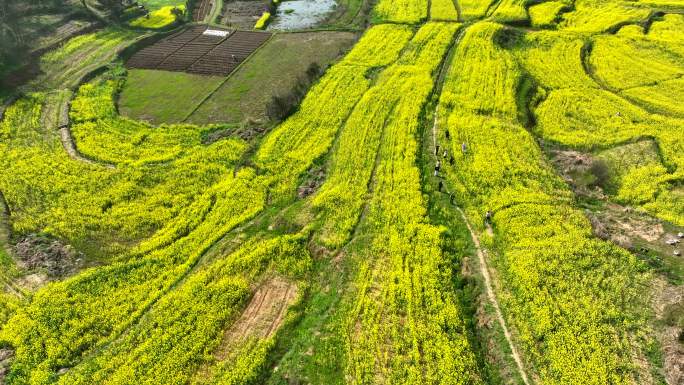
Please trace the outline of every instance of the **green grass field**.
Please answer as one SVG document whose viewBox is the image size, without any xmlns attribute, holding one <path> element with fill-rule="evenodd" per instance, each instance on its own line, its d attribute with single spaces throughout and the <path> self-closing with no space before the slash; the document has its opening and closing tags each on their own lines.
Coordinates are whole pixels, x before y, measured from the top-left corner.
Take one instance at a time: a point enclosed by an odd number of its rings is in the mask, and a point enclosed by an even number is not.
<svg viewBox="0 0 684 385">
<path fill-rule="evenodd" d="M 218 87 L 224 79 L 220 77 L 204 76 L 175 72 L 133 69 L 128 71 L 128 76 L 118 100 L 118 107 L 123 115 L 139 120 L 148 121 L 155 124 L 180 122 L 188 116 L 199 103 Z"/>
</svg>

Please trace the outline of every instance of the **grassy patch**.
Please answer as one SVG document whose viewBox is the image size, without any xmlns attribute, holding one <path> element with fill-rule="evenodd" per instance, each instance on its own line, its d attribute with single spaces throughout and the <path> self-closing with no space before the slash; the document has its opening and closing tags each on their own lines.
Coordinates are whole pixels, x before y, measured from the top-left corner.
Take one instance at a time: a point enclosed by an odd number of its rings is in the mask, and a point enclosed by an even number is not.
<svg viewBox="0 0 684 385">
<path fill-rule="evenodd" d="M 119 98 L 119 108 L 122 114 L 136 119 L 149 121 L 156 124 L 164 123 L 179 122 L 207 95 L 216 88 L 223 78 L 219 77 L 188 74 L 180 72 L 173 72 L 136 69 L 129 71 L 127 80 Z"/>
<path fill-rule="evenodd" d="M 263 47 L 247 62 L 222 86 L 189 117 L 189 122 L 200 124 L 220 122 L 227 123 L 239 123 L 248 120 L 266 123 L 266 107 L 272 97 L 286 93 L 294 87 L 298 78 L 302 77 L 311 63 L 317 63 L 323 68 L 335 60 L 339 54 L 351 45 L 355 38 L 355 34 L 343 32 L 319 32 L 315 33 L 278 34 Z"/>
</svg>

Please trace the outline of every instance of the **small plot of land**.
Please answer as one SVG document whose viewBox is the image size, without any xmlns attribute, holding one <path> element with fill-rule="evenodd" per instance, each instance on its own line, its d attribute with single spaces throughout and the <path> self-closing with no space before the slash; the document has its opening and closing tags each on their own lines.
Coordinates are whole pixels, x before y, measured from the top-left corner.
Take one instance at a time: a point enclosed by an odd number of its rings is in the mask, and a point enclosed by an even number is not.
<svg viewBox="0 0 684 385">
<path fill-rule="evenodd" d="M 262 32 L 240 31 L 236 32 L 222 29 L 210 29 L 206 26 L 194 26 L 171 36 L 141 50 L 132 56 L 127 63 L 127 68 L 154 69 L 185 72 L 208 75 L 219 75 L 226 76 L 236 69 L 249 55 L 270 38 L 271 34 Z"/>
<path fill-rule="evenodd" d="M 198 0 L 195 4 L 193 11 L 192 16 L 194 22 L 200 22 L 204 21 L 211 11 L 213 4 L 214 0 Z"/>
<path fill-rule="evenodd" d="M 258 288 L 249 304 L 240 317 L 224 335 L 223 343 L 215 353 L 216 357 L 221 360 L 227 358 L 233 347 L 250 338 L 266 338 L 272 335 L 280 326 L 289 307 L 295 301 L 297 294 L 297 289 L 296 285 L 280 277 L 275 277 L 265 282 Z"/>
<path fill-rule="evenodd" d="M 273 96 L 289 92 L 304 75 L 312 63 L 317 63 L 321 68 L 325 68 L 351 46 L 356 39 L 356 34 L 347 32 L 313 32 L 309 33 L 278 34 L 272 39 L 235 73 L 207 100 L 187 119 L 193 123 L 202 124 L 219 122 L 232 123 L 241 123 L 247 120 L 258 122 L 267 122 L 266 107 Z"/>
<path fill-rule="evenodd" d="M 221 24 L 234 28 L 245 29 L 249 29 L 253 28 L 255 23 L 268 7 L 267 2 L 262 0 L 254 0 L 232 1 L 226 0 L 222 9 L 220 19 Z"/>
<path fill-rule="evenodd" d="M 206 76 L 177 72 L 137 69 L 129 70 L 128 78 L 119 98 L 119 110 L 124 115 L 139 120 L 144 120 L 154 124 L 181 122 L 202 99 L 215 89 L 224 78 L 216 76 Z"/>
</svg>

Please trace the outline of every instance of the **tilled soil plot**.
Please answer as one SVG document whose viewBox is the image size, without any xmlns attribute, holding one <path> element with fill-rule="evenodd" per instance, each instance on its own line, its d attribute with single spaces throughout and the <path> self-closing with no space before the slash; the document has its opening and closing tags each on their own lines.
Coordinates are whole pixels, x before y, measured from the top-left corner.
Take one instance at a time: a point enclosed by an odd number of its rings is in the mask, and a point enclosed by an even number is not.
<svg viewBox="0 0 684 385">
<path fill-rule="evenodd" d="M 270 38 L 271 33 L 248 31 L 232 31 L 212 28 L 208 30 L 207 26 L 194 26 L 160 41 L 139 51 L 130 58 L 126 65 L 130 68 L 153 69 L 186 72 L 207 75 L 219 75 L 226 76 L 236 69 L 238 65 Z"/>
<path fill-rule="evenodd" d="M 195 7 L 192 14 L 194 22 L 203 22 L 211 11 L 212 8 L 216 0 L 200 0 L 196 2 Z"/>
<path fill-rule="evenodd" d="M 268 6 L 266 1 L 258 0 L 241 0 L 239 1 L 224 1 L 224 5 L 221 16 L 221 24 L 236 28 L 247 29 L 251 29 L 264 12 L 268 10 Z"/>
</svg>

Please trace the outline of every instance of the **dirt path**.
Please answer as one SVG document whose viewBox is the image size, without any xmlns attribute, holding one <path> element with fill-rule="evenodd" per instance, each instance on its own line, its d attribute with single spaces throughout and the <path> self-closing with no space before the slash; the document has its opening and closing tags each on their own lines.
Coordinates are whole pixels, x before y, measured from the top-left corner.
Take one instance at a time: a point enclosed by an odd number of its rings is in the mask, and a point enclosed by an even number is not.
<svg viewBox="0 0 684 385">
<path fill-rule="evenodd" d="M 497 319 L 500 326 L 503 331 L 520 376 L 526 385 L 531 385 L 527 376 L 521 359 L 516 347 L 513 343 L 512 338 L 500 309 L 499 303 L 493 288 L 492 281 L 486 259 L 484 250 L 480 246 L 479 238 L 473 230 L 464 212 L 460 207 L 456 207 L 467 227 L 470 233 L 472 241 L 476 248 L 479 261 L 480 272 L 484 279 L 488 298 L 495 310 Z M 433 133 L 433 147 L 436 146 L 436 136 L 439 112 L 437 107 L 432 131 Z M 490 235 L 494 235 L 492 229 L 488 225 L 487 231 Z"/>
<path fill-rule="evenodd" d="M 59 107 L 57 111 L 58 115 L 57 120 L 57 129 L 59 133 L 60 140 L 69 157 L 74 160 L 90 164 L 103 166 L 111 169 L 115 169 L 115 165 L 97 162 L 96 162 L 81 155 L 77 149 L 72 135 L 71 134 L 69 116 L 69 104 L 73 95 L 72 91 L 67 91 L 59 102 Z M 44 108 L 49 111 L 50 111 L 49 105 Z"/>
<path fill-rule="evenodd" d="M 511 335 L 507 327 L 506 322 L 503 316 L 495 293 L 493 289 L 491 276 L 490 275 L 485 255 L 485 251 L 481 248 L 478 236 L 474 232 L 463 211 L 460 207 L 456 207 L 463 219 L 471 235 L 471 238 L 477 250 L 481 274 L 484 278 L 487 295 L 495 310 L 498 322 L 504 333 L 507 343 L 511 349 L 511 353 L 516 363 L 520 375 L 523 381 L 526 385 L 530 385 L 530 381 L 529 381 L 519 354 L 514 344 L 513 344 Z"/>
<path fill-rule="evenodd" d="M 256 291 L 248 305 L 235 323 L 225 333 L 222 344 L 215 353 L 215 357 L 220 360 L 226 359 L 234 348 L 238 347 L 241 342 L 249 338 L 255 337 L 260 339 L 272 336 L 282 323 L 288 308 L 294 301 L 297 295 L 297 288 L 295 284 L 281 277 L 275 277 L 265 281 Z"/>
<path fill-rule="evenodd" d="M 495 310 L 497 319 L 502 329 L 514 360 L 516 362 L 517 370 L 525 385 L 531 385 L 527 376 L 520 356 L 513 342 L 505 320 L 500 309 L 499 302 L 493 289 L 492 282 L 484 251 L 480 245 L 479 238 L 473 230 L 465 214 L 461 208 L 457 206 L 456 208 L 460 214 L 470 233 L 472 241 L 476 248 L 479 260 L 480 272 L 484 278 L 488 298 Z M 433 150 L 437 144 L 437 131 L 439 124 L 439 103 L 435 110 L 432 131 L 432 136 Z M 448 62 L 441 70 L 440 79 L 443 79 L 444 73 L 448 67 Z M 453 48 L 455 49 L 464 32 L 462 32 Z M 492 229 L 488 225 L 487 232 L 493 235 Z M 435 158 L 434 152 L 431 152 Z"/>
</svg>

